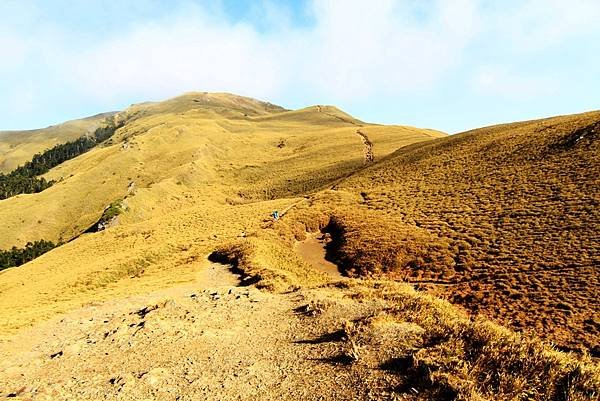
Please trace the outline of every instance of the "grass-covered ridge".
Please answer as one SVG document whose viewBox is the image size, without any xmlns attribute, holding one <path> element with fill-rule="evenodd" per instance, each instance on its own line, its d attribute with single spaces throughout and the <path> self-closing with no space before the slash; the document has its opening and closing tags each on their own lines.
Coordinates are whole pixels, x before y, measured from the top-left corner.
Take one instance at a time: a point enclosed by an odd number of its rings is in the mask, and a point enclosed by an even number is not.
<svg viewBox="0 0 600 401">
<path fill-rule="evenodd" d="M 344 205 L 324 203 L 333 217 L 331 227 L 339 233 L 336 252 L 349 274 L 355 277 L 383 277 L 411 282 L 441 294 L 466 307 L 473 313 L 481 313 L 518 331 L 535 332 L 562 347 L 573 350 L 583 347 L 596 356 L 600 355 L 600 323 L 597 312 L 600 307 L 600 238 L 600 111 L 484 128 L 425 143 L 415 144 L 398 150 L 386 159 L 354 175 L 340 184 L 337 188 L 355 197 Z"/>
<path fill-rule="evenodd" d="M 27 243 L 24 248 L 20 248 L 14 247 L 9 250 L 0 250 L 0 270 L 2 270 L 11 267 L 19 266 L 26 263 L 51 250 L 57 245 L 49 241 L 40 240 L 38 241 Z"/>
<path fill-rule="evenodd" d="M 55 182 L 38 176 L 46 173 L 51 169 L 66 161 L 78 156 L 84 153 L 112 136 L 118 127 L 113 120 L 108 119 L 104 125 L 96 129 L 92 136 L 85 135 L 72 141 L 57 145 L 41 153 L 35 154 L 32 159 L 28 162 L 9 173 L 5 174 L 0 173 L 0 200 L 12 197 L 19 194 L 30 193 L 38 193 L 52 186 Z"/>
<path fill-rule="evenodd" d="M 271 238 L 253 238 L 251 232 L 262 230 L 261 226 L 274 210 L 283 211 L 297 200 L 296 193 L 310 193 L 331 185 L 333 181 L 363 166 L 363 144 L 355 126 L 312 107 L 294 111 L 285 111 L 267 104 L 231 95 L 192 93 L 169 101 L 148 105 L 137 105 L 115 116 L 116 123 L 125 122 L 107 146 L 98 147 L 52 169 L 43 176 L 60 182 L 40 193 L 6 199 L 0 209 L 0 249 L 21 248 L 29 241 L 41 239 L 68 242 L 49 254 L 22 267 L 18 275 L 8 271 L 3 275 L 6 291 L 0 295 L 0 311 L 11 317 L 4 322 L 11 328 L 0 327 L 0 331 L 15 330 L 24 323 L 42 319 L 51 304 L 53 311 L 73 307 L 91 296 L 102 297 L 105 290 L 94 290 L 85 294 L 76 293 L 78 283 L 100 275 L 116 280 L 123 274 L 110 274 L 151 251 L 161 255 L 146 270 L 144 275 L 134 282 L 109 283 L 106 288 L 117 286 L 127 294 L 134 293 L 133 285 L 142 288 L 156 287 L 175 280 L 190 280 L 193 262 L 245 232 L 260 260 L 273 262 L 291 260 L 288 254 L 265 253 Z M 442 136 L 440 132 L 410 127 L 370 125 L 365 123 L 361 130 L 369 136 L 377 159 L 382 158 L 401 146 Z M 119 226 L 91 235 L 79 235 L 99 222 L 107 206 L 116 200 L 126 198 L 128 211 L 119 215 Z M 13 315 L 13 291 L 23 295 L 19 282 L 28 281 L 28 295 L 21 297 L 20 301 L 32 314 Z M 280 274 L 273 281 L 274 286 L 302 275 L 300 266 L 293 275 Z M 27 279 L 43 272 L 50 280 Z M 147 274 L 155 274 L 148 284 Z M 287 145 L 279 148 L 282 138 Z"/>
<path fill-rule="evenodd" d="M 447 301 L 414 289 L 411 285 L 385 280 L 349 280 L 327 283 L 326 278 L 318 275 L 306 276 L 307 267 L 295 259 L 292 245 L 294 237 L 302 235 L 303 229 L 331 229 L 319 211 L 299 210 L 273 225 L 263 234 L 279 236 L 266 241 L 264 235 L 236 241 L 219 248 L 210 258 L 215 261 L 231 264 L 246 278 L 242 281 L 268 290 L 287 293 L 302 288 L 312 288 L 307 298 L 311 320 L 306 323 L 316 326 L 323 324 L 330 326 L 341 317 L 349 319 L 330 335 L 339 334 L 342 341 L 335 363 L 347 366 L 356 377 L 367 379 L 372 383 L 385 382 L 389 394 L 411 400 L 432 400 L 443 401 L 458 400 L 481 401 L 510 400 L 553 401 L 577 400 L 586 401 L 595 400 L 600 393 L 600 366 L 587 354 L 580 355 L 561 352 L 534 336 L 516 333 L 481 317 L 472 317 Z M 356 314 L 357 305 L 364 305 L 369 311 L 365 317 L 349 318 Z"/>
</svg>

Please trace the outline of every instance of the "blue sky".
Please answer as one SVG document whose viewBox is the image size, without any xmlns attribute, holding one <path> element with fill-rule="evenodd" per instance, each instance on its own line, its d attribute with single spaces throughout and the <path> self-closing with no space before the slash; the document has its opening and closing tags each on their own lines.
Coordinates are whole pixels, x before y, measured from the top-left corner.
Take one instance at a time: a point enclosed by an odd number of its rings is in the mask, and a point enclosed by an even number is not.
<svg viewBox="0 0 600 401">
<path fill-rule="evenodd" d="M 600 109 L 600 0 L 422 0 L 200 1 L 122 0 L 118 2 L 65 0 L 0 0 L 0 130 L 37 128 L 105 111 L 123 109 L 132 103 L 169 98 L 188 91 L 226 91 L 267 100 L 292 109 L 315 104 L 333 104 L 365 121 L 404 124 L 435 128 L 452 133 L 496 123 Z"/>
</svg>

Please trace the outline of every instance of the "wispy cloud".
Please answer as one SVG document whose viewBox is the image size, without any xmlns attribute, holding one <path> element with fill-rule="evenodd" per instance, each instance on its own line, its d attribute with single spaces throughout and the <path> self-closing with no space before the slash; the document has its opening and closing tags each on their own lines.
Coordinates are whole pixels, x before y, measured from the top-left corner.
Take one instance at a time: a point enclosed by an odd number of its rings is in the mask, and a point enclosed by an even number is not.
<svg viewBox="0 0 600 401">
<path fill-rule="evenodd" d="M 566 40 L 582 38 L 600 33 L 600 25 L 598 21 L 600 17 L 600 2 L 595 0 L 527 0 L 508 7 L 499 7 L 491 10 L 491 17 L 494 21 L 493 29 L 503 37 L 510 40 L 510 45 L 520 50 L 531 51 L 539 51 L 563 44 Z"/>
<path fill-rule="evenodd" d="M 90 95 L 110 98 L 133 92 L 153 96 L 163 96 L 194 88 L 235 91 L 268 97 L 280 97 L 291 91 L 302 91 L 338 101 L 350 97 L 419 89 L 432 85 L 460 60 L 462 51 L 476 33 L 474 4 L 468 1 L 456 2 L 452 8 L 442 1 L 432 10 L 426 22 L 415 21 L 408 7 L 398 2 L 386 1 L 367 3 L 361 1 L 335 2 L 315 2 L 311 10 L 315 24 L 309 28 L 278 27 L 265 33 L 246 23 L 233 24 L 211 17 L 201 7 L 189 5 L 178 13 L 156 21 L 140 24 L 122 36 L 104 41 L 84 52 L 70 55 L 63 62 L 67 76 L 76 77 L 77 84 Z M 276 10 L 271 10 L 270 18 L 280 14 Z"/>
</svg>

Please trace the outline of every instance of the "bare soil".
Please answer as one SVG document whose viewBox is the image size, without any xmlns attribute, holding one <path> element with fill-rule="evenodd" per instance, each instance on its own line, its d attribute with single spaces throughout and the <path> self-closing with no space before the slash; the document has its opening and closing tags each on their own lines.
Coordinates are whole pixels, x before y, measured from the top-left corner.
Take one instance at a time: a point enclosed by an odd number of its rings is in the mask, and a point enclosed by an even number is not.
<svg viewBox="0 0 600 401">
<path fill-rule="evenodd" d="M 238 278 L 226 265 L 212 264 L 200 272 L 197 283 L 150 294 L 91 305 L 25 331 L 0 345 L 0 397 L 28 400 L 386 400 L 432 401 L 520 399 L 526 395 L 533 400 L 591 400 L 598 391 L 597 368 L 556 353 L 550 354 L 536 343 L 518 340 L 502 329 L 443 312 L 451 305 L 416 293 L 407 286 L 378 282 L 370 284 L 348 279 L 317 287 L 300 289 L 281 294 L 261 292 L 256 287 L 240 287 Z M 494 378 L 483 373 L 496 371 Z M 523 363 L 524 369 L 515 371 Z"/>
<path fill-rule="evenodd" d="M 320 233 L 310 233 L 305 240 L 301 241 L 296 244 L 296 250 L 301 255 L 304 260 L 317 270 L 327 273 L 330 277 L 340 279 L 343 277 L 336 264 L 326 259 L 326 246 L 328 241 L 324 235 Z"/>
<path fill-rule="evenodd" d="M 239 280 L 225 265 L 213 264 L 200 274 L 198 283 L 129 299 L 90 306 L 46 323 L 40 328 L 23 333 L 0 345 L 0 396 L 35 400 L 139 400 L 143 399 L 184 400 L 210 399 L 231 400 L 279 399 L 286 400 L 365 399 L 369 391 L 351 369 L 341 368 L 327 359 L 338 352 L 339 346 L 336 342 L 312 342 L 312 338 L 321 336 L 323 328 L 305 325 L 306 295 L 301 293 L 282 295 L 263 293 L 252 287 L 238 287 Z"/>
<path fill-rule="evenodd" d="M 360 136 L 364 146 L 364 163 L 365 165 L 373 163 L 375 161 L 373 149 L 373 144 L 366 134 L 360 130 L 357 130 L 356 133 Z"/>
</svg>

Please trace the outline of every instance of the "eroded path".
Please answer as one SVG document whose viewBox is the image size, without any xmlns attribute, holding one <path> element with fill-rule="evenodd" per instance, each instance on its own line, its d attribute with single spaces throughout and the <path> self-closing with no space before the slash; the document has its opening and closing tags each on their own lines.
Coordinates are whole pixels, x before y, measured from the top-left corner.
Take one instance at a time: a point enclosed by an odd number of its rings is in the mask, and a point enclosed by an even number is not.
<svg viewBox="0 0 600 401">
<path fill-rule="evenodd" d="M 364 164 L 370 164 L 374 162 L 373 144 L 372 143 L 366 134 L 364 133 L 363 133 L 360 129 L 355 132 L 360 136 L 364 146 Z"/>
<path fill-rule="evenodd" d="M 340 344 L 336 342 L 313 342 L 309 340 L 341 326 L 337 317 L 325 324 L 313 325 L 303 313 L 309 311 L 306 293 L 274 294 L 261 292 L 253 287 L 238 287 L 238 279 L 226 266 L 213 264 L 205 268 L 200 274 L 198 283 L 147 295 L 90 306 L 46 323 L 16 337 L 0 346 L 0 396 L 39 400 L 136 400 L 149 399 L 172 400 L 258 400 L 364 399 L 370 391 L 359 374 L 350 369 L 328 361 L 340 353 Z M 361 308 L 351 307 L 352 313 L 361 313 Z"/>
</svg>

